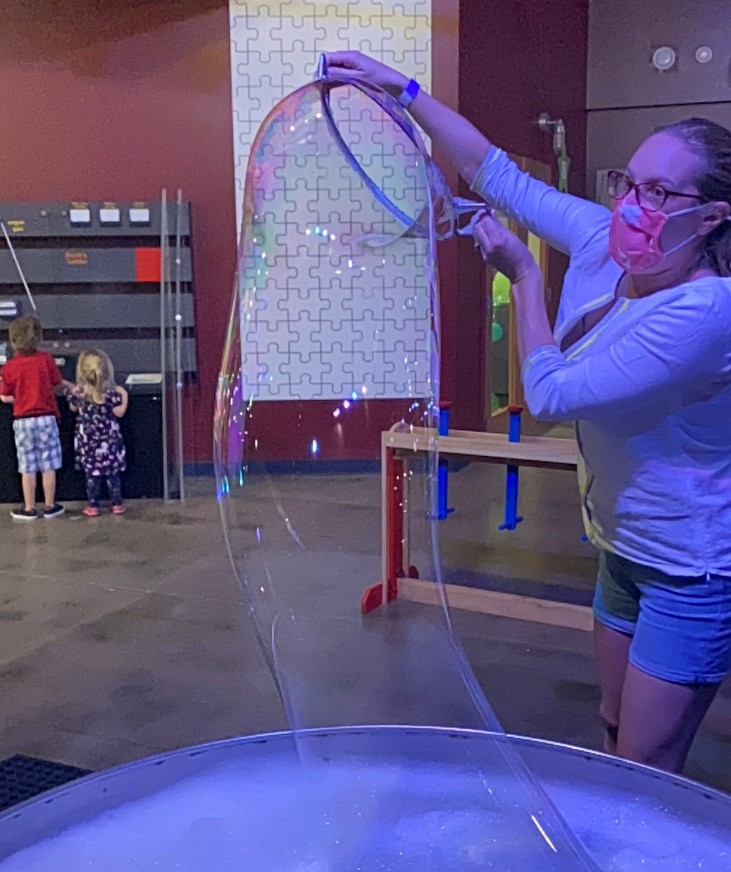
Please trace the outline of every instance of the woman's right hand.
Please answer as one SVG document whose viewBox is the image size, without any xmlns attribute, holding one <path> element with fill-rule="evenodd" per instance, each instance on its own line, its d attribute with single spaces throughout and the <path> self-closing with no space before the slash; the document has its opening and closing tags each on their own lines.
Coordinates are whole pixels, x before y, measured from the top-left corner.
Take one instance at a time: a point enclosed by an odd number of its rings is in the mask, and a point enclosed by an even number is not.
<svg viewBox="0 0 731 872">
<path fill-rule="evenodd" d="M 501 273 L 515 286 L 532 273 L 542 287 L 542 278 L 537 263 L 526 244 L 500 222 L 491 210 L 487 210 L 474 224 L 473 233 L 476 245 L 480 250 L 484 260 Z"/>
<path fill-rule="evenodd" d="M 326 54 L 327 73 L 335 78 L 346 80 L 353 79 L 369 83 L 392 93 L 400 94 L 408 84 L 408 77 L 378 61 L 357 51 L 341 51 Z"/>
</svg>

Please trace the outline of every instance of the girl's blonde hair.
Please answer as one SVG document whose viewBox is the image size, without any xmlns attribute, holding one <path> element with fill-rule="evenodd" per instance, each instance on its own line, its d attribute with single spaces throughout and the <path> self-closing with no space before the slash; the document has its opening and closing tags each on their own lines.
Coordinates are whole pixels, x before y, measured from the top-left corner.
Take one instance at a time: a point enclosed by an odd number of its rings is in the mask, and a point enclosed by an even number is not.
<svg viewBox="0 0 731 872">
<path fill-rule="evenodd" d="M 109 357 L 104 351 L 98 349 L 84 352 L 78 357 L 76 379 L 84 400 L 101 405 L 104 401 L 104 393 L 115 388 L 115 381 L 113 365 Z"/>
</svg>

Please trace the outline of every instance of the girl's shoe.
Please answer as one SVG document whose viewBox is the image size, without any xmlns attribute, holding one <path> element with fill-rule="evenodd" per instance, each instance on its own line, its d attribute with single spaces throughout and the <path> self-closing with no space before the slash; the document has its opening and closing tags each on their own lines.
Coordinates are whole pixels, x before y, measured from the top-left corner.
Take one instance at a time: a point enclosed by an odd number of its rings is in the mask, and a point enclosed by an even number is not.
<svg viewBox="0 0 731 872">
<path fill-rule="evenodd" d="M 112 508 L 113 514 L 117 515 L 121 515 L 126 512 L 126 508 L 124 504 L 115 504 Z"/>
<path fill-rule="evenodd" d="M 84 515 L 91 518 L 99 516 L 100 511 L 98 507 L 91 506 L 87 506 L 82 510 Z"/>
</svg>

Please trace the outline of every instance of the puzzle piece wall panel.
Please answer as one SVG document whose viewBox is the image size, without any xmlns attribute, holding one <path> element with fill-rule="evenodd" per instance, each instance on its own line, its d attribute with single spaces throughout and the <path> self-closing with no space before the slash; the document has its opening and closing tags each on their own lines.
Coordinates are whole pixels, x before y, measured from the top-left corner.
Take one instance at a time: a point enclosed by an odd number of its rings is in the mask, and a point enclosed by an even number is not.
<svg viewBox="0 0 731 872">
<path fill-rule="evenodd" d="M 404 228 L 388 209 L 384 209 L 332 140 L 319 132 L 295 149 L 283 139 L 257 156 L 252 205 L 259 239 L 246 250 L 246 266 L 241 275 L 244 386 L 248 394 L 267 400 L 424 397 L 430 394 L 431 351 L 428 244 L 423 238 L 398 238 Z M 361 49 L 429 84 L 431 0 L 406 0 L 402 3 L 305 0 L 264 4 L 230 1 L 236 178 L 241 201 L 253 141 L 268 112 L 287 95 L 312 79 L 320 53 L 338 48 Z M 332 105 L 337 127 L 367 174 L 399 212 L 415 218 L 426 204 L 422 168 L 407 137 L 394 136 L 395 124 L 375 105 L 349 88 L 333 92 Z M 304 124 L 302 109 L 293 105 L 287 122 L 293 129 Z M 316 125 L 315 106 L 304 111 Z M 398 240 L 382 245 L 378 238 Z"/>
<path fill-rule="evenodd" d="M 431 277 L 433 273 L 429 240 L 425 237 L 423 216 L 428 207 L 426 162 L 413 142 L 376 103 L 351 85 L 331 91 L 331 119 L 324 110 L 319 85 L 310 85 L 284 100 L 253 147 L 246 192 L 240 284 L 243 387 L 247 400 L 424 398 L 432 393 Z M 336 128 L 353 151 L 344 151 L 332 128 Z M 356 171 L 348 154 L 357 155 L 357 165 L 369 172 Z"/>
<path fill-rule="evenodd" d="M 231 59 L 234 118 L 234 154 L 237 187 L 241 201 L 249 153 L 257 130 L 273 106 L 289 93 L 313 78 L 320 53 L 343 49 L 360 50 L 394 66 L 428 86 L 431 81 L 431 0 L 336 0 L 278 0 L 274 2 L 258 2 L 250 0 L 230 0 Z M 237 216 L 240 225 L 240 204 Z"/>
</svg>

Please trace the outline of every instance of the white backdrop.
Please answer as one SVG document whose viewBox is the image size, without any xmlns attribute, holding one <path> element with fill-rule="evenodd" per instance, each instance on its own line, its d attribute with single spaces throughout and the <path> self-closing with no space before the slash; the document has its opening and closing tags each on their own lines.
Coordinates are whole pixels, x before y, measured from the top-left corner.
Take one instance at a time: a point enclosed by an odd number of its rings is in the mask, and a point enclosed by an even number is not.
<svg viewBox="0 0 731 872">
<path fill-rule="evenodd" d="M 360 276 L 356 291 L 340 292 L 339 285 L 303 269 L 293 282 L 270 282 L 265 297 L 256 302 L 256 324 L 248 324 L 244 368 L 247 383 L 257 382 L 259 398 L 277 400 L 338 399 L 366 389 L 368 398 L 397 398 L 429 395 L 430 339 L 428 276 L 423 272 L 424 257 L 383 261 L 387 268 Z M 313 78 L 320 53 L 340 49 L 358 49 L 402 70 L 428 87 L 431 81 L 431 0 L 404 0 L 394 3 L 359 0 L 280 0 L 268 4 L 230 0 L 231 47 L 235 169 L 237 186 L 237 220 L 240 226 L 243 191 L 251 145 L 267 113 L 284 97 Z M 306 216 L 302 209 L 302 226 L 278 238 L 278 248 L 296 253 L 306 227 Z M 327 179 L 318 181 L 318 197 L 323 205 L 342 199 L 342 184 L 335 178 L 330 190 Z M 380 130 L 364 125 L 363 132 L 376 142 Z"/>
<path fill-rule="evenodd" d="M 231 59 L 234 118 L 234 157 L 238 196 L 237 223 L 241 221 L 241 204 L 247 163 L 251 145 L 259 127 L 271 108 L 286 95 L 313 78 L 320 53 L 345 49 L 361 50 L 417 79 L 428 88 L 431 83 L 431 0 L 403 0 L 396 2 L 373 0 L 278 0 L 269 3 L 246 0 L 230 0 Z"/>
</svg>

